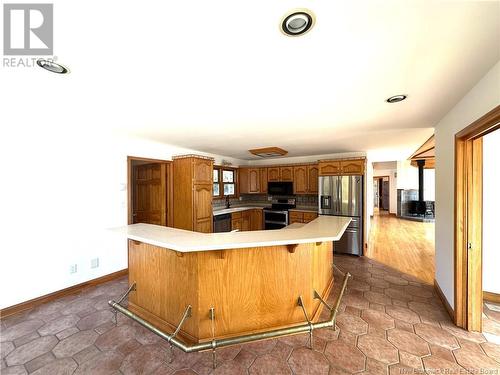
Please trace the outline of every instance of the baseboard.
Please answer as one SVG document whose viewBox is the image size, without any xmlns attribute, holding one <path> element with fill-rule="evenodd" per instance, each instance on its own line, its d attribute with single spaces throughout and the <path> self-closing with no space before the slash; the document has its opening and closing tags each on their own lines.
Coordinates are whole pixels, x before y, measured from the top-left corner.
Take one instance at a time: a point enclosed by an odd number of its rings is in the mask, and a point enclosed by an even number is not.
<svg viewBox="0 0 500 375">
<path fill-rule="evenodd" d="M 450 305 L 447 300 L 438 283 L 434 278 L 434 286 L 437 293 L 441 301 L 444 305 L 452 321 L 455 322 L 455 316 L 453 308 Z"/>
<path fill-rule="evenodd" d="M 0 310 L 0 318 L 4 318 L 30 309 L 40 305 L 57 299 L 69 295 L 77 294 L 91 287 L 119 278 L 128 274 L 128 269 L 124 269 L 116 272 L 69 287 L 49 294 L 14 305 Z"/>
<path fill-rule="evenodd" d="M 499 303 L 500 303 L 500 294 L 484 291 L 483 292 L 483 300 L 490 302 Z"/>
</svg>

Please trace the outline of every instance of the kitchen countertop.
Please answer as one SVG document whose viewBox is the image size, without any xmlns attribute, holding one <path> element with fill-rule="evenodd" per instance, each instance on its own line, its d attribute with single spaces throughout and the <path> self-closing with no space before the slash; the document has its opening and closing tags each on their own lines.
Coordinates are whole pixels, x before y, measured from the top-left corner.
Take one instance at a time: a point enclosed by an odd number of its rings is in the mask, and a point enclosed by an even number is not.
<svg viewBox="0 0 500 375">
<path fill-rule="evenodd" d="M 214 210 L 213 212 L 213 216 L 216 216 L 224 214 L 229 214 L 231 213 L 244 211 L 252 209 L 262 209 L 265 207 L 259 206 L 235 206 L 237 207 L 232 207 L 225 209 Z"/>
<path fill-rule="evenodd" d="M 298 244 L 315 242 L 336 241 L 340 239 L 350 222 L 351 218 L 334 216 L 320 216 L 312 221 L 292 230 L 269 230 L 219 233 L 202 233 L 155 225 L 149 224 L 133 224 L 112 230 L 130 239 L 180 252 L 189 252 L 222 250 L 244 248 Z"/>
</svg>

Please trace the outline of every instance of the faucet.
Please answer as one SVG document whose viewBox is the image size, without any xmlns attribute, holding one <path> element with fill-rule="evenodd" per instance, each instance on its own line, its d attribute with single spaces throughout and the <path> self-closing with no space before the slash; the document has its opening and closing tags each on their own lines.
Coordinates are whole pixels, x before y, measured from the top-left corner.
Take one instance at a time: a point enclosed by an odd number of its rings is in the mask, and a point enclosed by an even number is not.
<svg viewBox="0 0 500 375">
<path fill-rule="evenodd" d="M 226 198 L 226 202 L 225 204 L 226 208 L 230 208 L 230 199 L 228 195 Z"/>
</svg>

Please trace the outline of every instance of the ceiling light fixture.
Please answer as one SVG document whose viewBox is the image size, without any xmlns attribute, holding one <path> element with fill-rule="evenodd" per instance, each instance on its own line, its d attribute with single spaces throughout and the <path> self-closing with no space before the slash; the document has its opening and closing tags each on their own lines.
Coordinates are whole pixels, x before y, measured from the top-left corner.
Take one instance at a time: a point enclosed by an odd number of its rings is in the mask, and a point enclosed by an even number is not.
<svg viewBox="0 0 500 375">
<path fill-rule="evenodd" d="M 396 103 L 404 100 L 408 97 L 405 95 L 394 95 L 396 96 L 389 97 L 386 101 L 386 102 L 391 103 Z"/>
<path fill-rule="evenodd" d="M 69 69 L 66 67 L 53 61 L 41 58 L 37 60 L 37 65 L 44 69 L 54 73 L 61 74 L 65 74 L 69 73 Z"/>
<path fill-rule="evenodd" d="M 299 36 L 304 34 L 310 30 L 313 26 L 315 22 L 315 17 L 311 11 L 306 9 L 299 9 L 287 13 L 284 17 L 281 22 L 281 29 L 284 34 L 288 36 Z"/>
<path fill-rule="evenodd" d="M 253 149 L 249 150 L 250 153 L 257 156 L 265 158 L 283 156 L 289 153 L 285 150 L 278 147 L 264 147 L 266 148 Z"/>
</svg>

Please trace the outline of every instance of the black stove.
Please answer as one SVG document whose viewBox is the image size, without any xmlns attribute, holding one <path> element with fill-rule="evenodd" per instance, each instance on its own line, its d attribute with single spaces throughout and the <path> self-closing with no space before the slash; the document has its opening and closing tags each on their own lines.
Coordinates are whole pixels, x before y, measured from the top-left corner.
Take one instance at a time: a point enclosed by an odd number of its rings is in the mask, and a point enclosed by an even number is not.
<svg viewBox="0 0 500 375">
<path fill-rule="evenodd" d="M 296 198 L 272 198 L 272 206 L 264 208 L 264 219 L 265 229 L 280 229 L 288 225 L 288 210 L 296 207 Z"/>
</svg>

